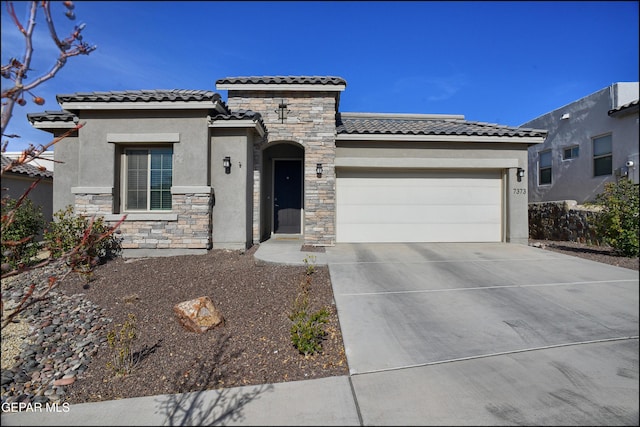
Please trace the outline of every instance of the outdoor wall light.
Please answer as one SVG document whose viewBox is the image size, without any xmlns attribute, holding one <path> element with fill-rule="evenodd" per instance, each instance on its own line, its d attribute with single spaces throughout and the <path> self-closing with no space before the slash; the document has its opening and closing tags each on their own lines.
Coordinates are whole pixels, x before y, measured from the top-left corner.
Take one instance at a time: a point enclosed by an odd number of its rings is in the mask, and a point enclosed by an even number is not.
<svg viewBox="0 0 640 427">
<path fill-rule="evenodd" d="M 287 104 L 283 101 L 285 100 L 281 100 L 280 104 L 278 106 L 278 110 L 274 111 L 278 113 L 278 118 L 283 124 L 287 117 L 289 111 L 287 108 Z"/>
<path fill-rule="evenodd" d="M 525 170 L 522 168 L 517 168 L 517 176 L 518 182 L 520 182 L 522 178 L 523 178 L 525 174 Z"/>
<path fill-rule="evenodd" d="M 323 171 L 323 167 L 321 163 L 318 163 L 316 166 L 316 172 L 318 177 L 320 177 L 322 175 Z"/>
<path fill-rule="evenodd" d="M 223 158 L 223 166 L 225 169 L 225 173 L 228 174 L 230 173 L 231 163 L 230 157 L 228 156 Z"/>
</svg>

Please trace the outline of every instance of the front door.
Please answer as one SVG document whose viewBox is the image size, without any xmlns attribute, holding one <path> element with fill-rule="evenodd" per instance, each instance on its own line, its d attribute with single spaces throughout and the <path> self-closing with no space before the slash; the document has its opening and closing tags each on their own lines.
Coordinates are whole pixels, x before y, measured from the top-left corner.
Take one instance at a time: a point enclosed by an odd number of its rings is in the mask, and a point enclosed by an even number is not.
<svg viewBox="0 0 640 427">
<path fill-rule="evenodd" d="M 273 209 L 274 215 L 274 233 L 293 234 L 301 234 L 302 187 L 302 160 L 274 160 L 274 205 Z"/>
</svg>

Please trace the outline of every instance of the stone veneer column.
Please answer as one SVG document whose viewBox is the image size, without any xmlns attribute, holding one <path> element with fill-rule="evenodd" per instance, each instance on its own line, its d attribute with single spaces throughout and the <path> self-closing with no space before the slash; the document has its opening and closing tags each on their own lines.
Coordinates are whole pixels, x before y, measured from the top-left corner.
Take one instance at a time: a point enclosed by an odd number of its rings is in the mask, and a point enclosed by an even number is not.
<svg viewBox="0 0 640 427">
<path fill-rule="evenodd" d="M 335 92 L 294 91 L 290 92 L 270 91 L 228 91 L 228 106 L 233 111 L 244 109 L 260 113 L 267 128 L 266 144 L 281 141 L 292 141 L 301 144 L 305 149 L 304 174 L 304 238 L 305 244 L 325 246 L 335 245 L 335 146 L 336 130 L 335 126 L 336 104 Z M 256 161 L 254 169 L 254 237 L 259 233 L 259 221 L 261 157 L 254 153 Z M 290 113 L 284 124 L 278 118 L 278 106 L 283 99 Z M 316 163 L 322 163 L 324 172 L 320 178 L 316 174 Z M 265 148 L 265 143 L 253 149 L 258 150 Z"/>
<path fill-rule="evenodd" d="M 260 232 L 262 206 L 262 202 L 260 197 L 261 193 L 262 156 L 262 152 L 260 148 L 267 138 L 256 140 L 253 145 L 253 222 L 252 226 L 253 242 L 260 242 L 262 236 Z"/>
</svg>

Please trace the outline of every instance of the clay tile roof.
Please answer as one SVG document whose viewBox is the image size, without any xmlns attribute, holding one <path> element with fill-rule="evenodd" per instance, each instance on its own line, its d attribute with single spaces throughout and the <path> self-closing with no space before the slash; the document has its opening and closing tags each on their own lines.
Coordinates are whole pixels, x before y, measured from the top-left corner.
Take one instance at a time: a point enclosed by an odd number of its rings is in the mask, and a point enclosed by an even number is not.
<svg viewBox="0 0 640 427">
<path fill-rule="evenodd" d="M 27 175 L 33 177 L 53 178 L 53 172 L 49 170 L 41 170 L 34 166 L 26 163 L 25 164 L 17 165 L 12 167 L 9 172 L 18 174 Z M 11 159 L 3 155 L 1 157 L 1 165 L 3 171 L 12 161 Z"/>
<path fill-rule="evenodd" d="M 43 113 L 28 113 L 27 116 L 28 119 L 31 123 L 36 122 L 74 122 L 74 119 L 78 119 L 75 115 L 69 112 L 65 111 L 46 111 Z"/>
<path fill-rule="evenodd" d="M 630 102 L 613 109 L 608 110 L 608 115 L 612 115 L 620 112 L 632 109 L 634 106 L 637 109 L 640 100 L 636 98 L 636 100 Z"/>
<path fill-rule="evenodd" d="M 264 122 L 260 113 L 249 110 L 245 110 L 242 109 L 226 114 L 219 113 L 211 117 L 214 120 L 227 120 L 225 121 L 234 120 L 252 120 L 258 123 L 265 129 L 266 129 Z"/>
<path fill-rule="evenodd" d="M 221 99 L 220 95 L 212 91 L 200 90 L 183 90 L 174 89 L 170 90 L 143 90 L 121 91 L 93 92 L 81 92 L 69 94 L 61 94 L 56 96 L 58 103 L 67 102 L 140 102 L 163 101 L 173 102 L 182 101 L 218 101 Z"/>
<path fill-rule="evenodd" d="M 422 118 L 417 115 L 395 115 L 373 114 L 369 115 L 342 113 L 337 115 L 336 126 L 338 134 L 377 134 L 400 135 L 444 135 L 489 136 L 526 137 L 545 137 L 547 132 L 543 130 L 513 127 L 496 124 L 464 120 L 463 116 L 447 116 L 441 117 L 424 115 Z"/>
<path fill-rule="evenodd" d="M 243 110 L 242 109 L 232 112 L 227 113 L 229 114 L 224 114 L 218 113 L 211 118 L 222 120 L 244 120 L 249 119 L 258 121 L 262 121 L 262 117 L 260 113 L 249 110 Z"/>
<path fill-rule="evenodd" d="M 298 84 L 321 85 L 346 85 L 346 81 L 340 77 L 332 76 L 247 76 L 245 77 L 228 77 L 217 80 L 215 84 L 272 84 L 276 85 L 281 84 Z"/>
</svg>

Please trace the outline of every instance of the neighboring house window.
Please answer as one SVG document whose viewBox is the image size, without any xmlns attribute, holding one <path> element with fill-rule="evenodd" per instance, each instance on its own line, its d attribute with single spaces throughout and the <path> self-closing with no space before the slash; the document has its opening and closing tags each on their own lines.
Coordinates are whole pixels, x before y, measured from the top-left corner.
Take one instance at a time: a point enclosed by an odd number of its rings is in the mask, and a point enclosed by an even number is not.
<svg viewBox="0 0 640 427">
<path fill-rule="evenodd" d="M 568 160 L 577 158 L 579 155 L 579 146 L 574 146 L 563 149 L 563 160 Z"/>
<path fill-rule="evenodd" d="M 552 165 L 551 150 L 547 150 L 539 153 L 539 160 L 538 164 L 539 170 L 539 185 L 551 184 L 552 180 Z"/>
<path fill-rule="evenodd" d="M 594 176 L 612 175 L 612 140 L 611 135 L 607 135 L 593 139 L 593 164 Z"/>
<path fill-rule="evenodd" d="M 126 162 L 124 183 L 125 187 L 125 210 L 130 211 L 135 210 L 150 211 L 171 209 L 172 161 L 172 148 L 152 148 L 150 149 L 125 149 L 125 162 Z"/>
</svg>

